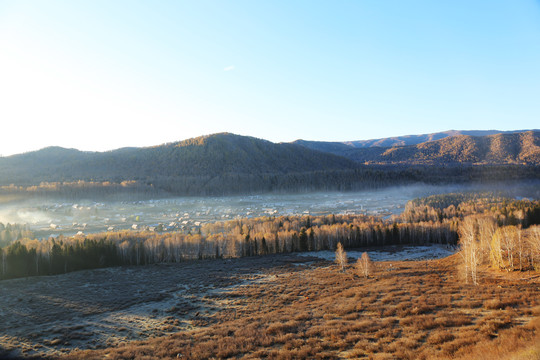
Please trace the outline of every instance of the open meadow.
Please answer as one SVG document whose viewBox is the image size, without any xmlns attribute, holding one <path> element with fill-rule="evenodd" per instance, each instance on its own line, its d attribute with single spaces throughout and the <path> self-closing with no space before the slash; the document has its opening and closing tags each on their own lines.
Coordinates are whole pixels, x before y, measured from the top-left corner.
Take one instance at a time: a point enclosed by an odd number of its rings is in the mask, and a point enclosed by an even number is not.
<svg viewBox="0 0 540 360">
<path fill-rule="evenodd" d="M 540 278 L 536 272 L 507 273 L 484 269 L 480 271 L 478 285 L 466 284 L 457 270 L 459 254 L 440 259 L 408 261 L 399 260 L 400 249 L 396 247 L 391 261 L 374 262 L 370 277 L 359 276 L 350 264 L 343 273 L 334 262 L 293 254 L 120 268 L 83 271 L 57 276 L 7 280 L 0 284 L 2 317 L 5 328 L 0 344 L 12 356 L 82 359 L 151 359 L 174 358 L 192 359 L 227 358 L 310 358 L 333 359 L 341 358 L 416 359 L 428 358 L 537 359 L 539 355 L 540 309 Z"/>
</svg>

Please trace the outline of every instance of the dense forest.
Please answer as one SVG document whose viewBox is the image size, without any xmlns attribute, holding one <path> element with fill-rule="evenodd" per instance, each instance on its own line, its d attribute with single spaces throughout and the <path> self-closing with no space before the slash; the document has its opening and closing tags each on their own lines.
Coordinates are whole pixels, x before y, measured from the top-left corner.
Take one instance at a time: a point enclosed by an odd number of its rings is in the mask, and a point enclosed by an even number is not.
<svg viewBox="0 0 540 360">
<path fill-rule="evenodd" d="M 287 216 L 236 220 L 202 225 L 198 233 L 181 232 L 163 233 L 136 231 L 113 232 L 83 236 L 52 238 L 40 241 L 22 237 L 14 239 L 0 251 L 0 275 L 2 279 L 25 276 L 56 274 L 85 269 L 122 265 L 137 265 L 211 258 L 229 258 L 306 251 L 334 250 L 339 242 L 347 249 L 374 246 L 435 243 L 455 245 L 459 243 L 463 254 L 470 254 L 470 249 L 474 244 L 475 264 L 488 261 L 496 267 L 509 270 L 540 269 L 539 245 L 540 239 L 540 201 L 512 200 L 493 194 L 470 193 L 439 195 L 409 202 L 402 215 L 386 219 L 363 215 Z M 471 255 L 463 255 L 470 262 Z"/>
<path fill-rule="evenodd" d="M 176 196 L 218 196 L 238 194 L 285 193 L 320 191 L 351 191 L 420 183 L 427 184 L 492 184 L 531 179 L 532 183 L 540 178 L 540 167 L 514 165 L 458 166 L 395 166 L 373 165 L 352 170 L 320 171 L 282 174 L 225 174 L 218 176 L 186 176 L 168 177 L 157 173 L 145 180 L 128 180 L 119 182 L 90 180 L 43 182 L 36 185 L 8 185 L 0 186 L 0 200 L 45 196 L 77 199 L 82 197 L 115 199 L 134 198 L 154 198 Z"/>
<path fill-rule="evenodd" d="M 76 197 L 86 195 L 105 196 L 135 193 L 154 197 L 172 195 L 222 195 L 273 192 L 297 192 L 339 190 L 356 190 L 414 183 L 459 183 L 504 181 L 522 179 L 540 179 L 540 148 L 538 144 L 538 131 L 477 137 L 462 135 L 408 147 L 354 149 L 341 156 L 311 149 L 301 145 L 284 143 L 278 144 L 256 138 L 227 134 L 217 134 L 149 148 L 128 148 L 100 153 L 83 152 L 71 149 L 47 148 L 40 151 L 0 158 L 0 195 L 34 196 L 44 194 Z M 360 155 L 359 150 L 373 155 Z"/>
<path fill-rule="evenodd" d="M 74 149 L 50 148 L 0 159 L 0 185 L 36 185 L 40 182 L 49 182 L 89 180 L 118 182 L 133 180 L 145 182 L 158 180 L 174 182 L 178 179 L 190 181 L 203 181 L 220 176 L 284 174 L 324 171 L 330 172 L 357 169 L 357 164 L 350 160 L 331 154 L 323 153 L 292 144 L 277 144 L 261 139 L 224 133 L 185 140 L 180 142 L 145 148 L 127 148 L 106 152 L 82 152 Z"/>
</svg>

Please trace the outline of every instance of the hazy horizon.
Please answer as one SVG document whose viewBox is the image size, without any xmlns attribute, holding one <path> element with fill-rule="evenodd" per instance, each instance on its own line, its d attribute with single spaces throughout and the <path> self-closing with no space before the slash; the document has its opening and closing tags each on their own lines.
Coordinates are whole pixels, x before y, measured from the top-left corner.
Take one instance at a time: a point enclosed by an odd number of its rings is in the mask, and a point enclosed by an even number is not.
<svg viewBox="0 0 540 360">
<path fill-rule="evenodd" d="M 105 152 L 118 150 L 124 148 L 145 148 L 159 146 L 183 141 L 189 139 L 214 135 L 222 133 L 251 137 L 275 142 L 271 140 L 266 138 L 249 135 L 245 135 L 228 132 L 219 132 L 221 133 L 203 134 L 193 137 L 177 139 L 173 141 L 156 144 L 137 146 L 131 146 L 115 147 L 100 149 L 85 149 L 74 147 L 66 147 L 59 145 L 53 144 L 38 148 L 25 151 L 19 153 L 7 154 L 0 154 L 0 158 L 29 153 L 42 150 L 48 148 L 61 148 L 81 151 L 82 152 Z M 428 135 L 439 133 L 444 133 L 452 131 L 477 132 L 485 132 L 494 131 L 502 133 L 507 133 L 531 131 L 539 131 L 539 129 L 519 129 L 509 130 L 487 129 L 477 129 L 465 130 L 449 129 L 447 130 L 443 130 L 432 133 L 407 134 L 392 136 L 381 138 L 357 139 L 336 140 L 332 141 L 323 139 L 317 139 L 319 140 L 297 138 L 291 141 L 276 142 L 274 143 L 289 143 L 298 140 L 310 141 L 331 142 L 341 143 L 345 144 L 357 141 L 372 141 L 384 139 L 408 137 Z"/>
</svg>

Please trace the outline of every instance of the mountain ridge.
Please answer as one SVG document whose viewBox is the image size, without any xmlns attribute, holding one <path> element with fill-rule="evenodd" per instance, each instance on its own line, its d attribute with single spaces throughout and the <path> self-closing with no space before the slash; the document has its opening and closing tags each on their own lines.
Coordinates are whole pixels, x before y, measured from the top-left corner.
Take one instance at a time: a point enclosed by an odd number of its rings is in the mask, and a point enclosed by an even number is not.
<svg viewBox="0 0 540 360">
<path fill-rule="evenodd" d="M 359 166 L 349 159 L 288 143 L 276 144 L 266 140 L 226 133 L 219 133 L 151 147 L 137 148 L 125 148 L 104 152 L 84 152 L 74 149 L 66 149 L 58 147 L 49 147 L 37 151 L 0 158 L 0 184 L 5 185 L 13 183 L 34 183 L 42 181 L 89 180 L 117 180 L 122 178 L 144 180 L 152 178 L 154 173 L 163 176 L 214 176 L 225 173 L 244 174 L 266 174 L 334 170 L 350 170 Z"/>
<path fill-rule="evenodd" d="M 49 147 L 37 151 L 0 158 L 0 188 L 27 187 L 53 189 L 63 184 L 80 189 L 86 183 L 121 184 L 125 182 L 136 183 L 138 188 L 155 189 L 177 195 L 215 195 L 286 191 L 341 190 L 388 186 L 410 182 L 469 181 L 475 179 L 539 178 L 540 152 L 540 132 L 530 131 L 477 137 L 461 135 L 415 145 L 384 147 L 354 148 L 333 144 L 324 151 L 309 148 L 298 143 L 274 143 L 267 140 L 227 133 L 218 133 L 150 147 L 136 148 L 122 148 L 105 152 L 86 152 L 58 147 Z M 341 151 L 337 155 L 331 151 Z"/>
<path fill-rule="evenodd" d="M 534 132 L 540 131 L 540 129 L 523 129 L 519 130 L 502 131 L 500 130 L 449 130 L 441 132 L 431 133 L 416 135 L 413 134 L 400 136 L 362 140 L 334 141 L 333 142 L 323 141 L 316 141 L 300 139 L 290 142 L 280 142 L 275 144 L 296 144 L 316 150 L 325 152 L 348 150 L 352 148 L 381 147 L 403 146 L 419 144 L 425 142 L 439 140 L 446 137 L 451 137 L 460 135 L 483 136 L 493 135 L 503 133 L 509 134 L 533 131 Z M 178 146 L 180 147 L 197 143 L 204 145 L 204 140 L 217 136 L 237 136 L 257 139 L 269 142 L 268 140 L 251 136 L 245 136 L 227 132 L 219 132 L 161 144 L 148 146 L 138 147 L 129 146 L 105 151 L 86 151 L 73 148 L 69 148 L 53 145 L 36 150 L 5 156 L 0 155 L 0 159 L 17 157 L 40 152 L 66 152 L 68 151 L 88 154 L 107 153 L 139 149 L 144 149 L 157 148 L 167 146 Z"/>
<path fill-rule="evenodd" d="M 384 147 L 415 145 L 425 142 L 440 140 L 447 137 L 452 137 L 460 135 L 483 136 L 493 135 L 503 133 L 509 134 L 540 130 L 536 129 L 525 129 L 521 130 L 512 130 L 508 131 L 492 130 L 449 130 L 441 132 L 423 134 L 415 135 L 416 134 L 383 138 L 362 140 L 335 142 L 316 141 L 312 141 L 300 139 L 292 142 L 315 149 L 324 149 L 337 154 L 341 151 L 349 150 L 353 148 Z"/>
<path fill-rule="evenodd" d="M 474 164 L 493 164 L 498 165 L 507 164 L 540 165 L 540 131 L 527 131 L 529 132 L 504 133 L 482 136 L 459 135 L 422 143 L 415 145 L 384 147 L 373 147 L 347 150 L 341 155 L 360 163 L 429 165 Z"/>
</svg>

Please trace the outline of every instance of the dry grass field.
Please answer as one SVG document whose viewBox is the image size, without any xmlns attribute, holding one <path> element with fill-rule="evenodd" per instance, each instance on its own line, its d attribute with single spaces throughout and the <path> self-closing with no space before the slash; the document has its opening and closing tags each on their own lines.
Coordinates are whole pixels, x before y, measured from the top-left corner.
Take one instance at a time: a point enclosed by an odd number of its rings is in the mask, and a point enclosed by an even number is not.
<svg viewBox="0 0 540 360">
<path fill-rule="evenodd" d="M 70 359 L 158 359 L 171 358 L 194 359 L 220 359 L 231 358 L 254 359 L 362 359 L 540 359 L 540 278 L 537 273 L 480 271 L 480 285 L 466 285 L 456 270 L 459 254 L 441 260 L 378 262 L 369 278 L 356 276 L 351 264 L 343 274 L 337 265 L 327 262 L 289 263 L 263 269 L 256 280 L 210 292 L 201 300 L 215 305 L 212 311 L 201 311 L 191 315 L 191 327 L 168 335 L 121 343 L 109 348 L 73 351 L 56 357 Z"/>
</svg>

